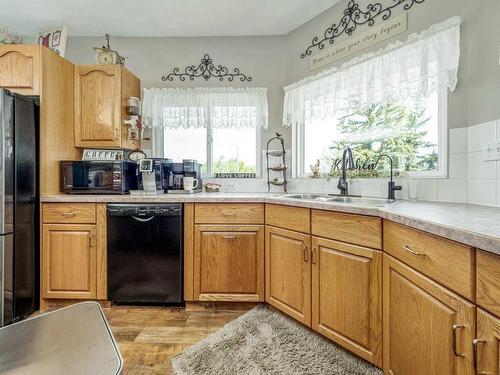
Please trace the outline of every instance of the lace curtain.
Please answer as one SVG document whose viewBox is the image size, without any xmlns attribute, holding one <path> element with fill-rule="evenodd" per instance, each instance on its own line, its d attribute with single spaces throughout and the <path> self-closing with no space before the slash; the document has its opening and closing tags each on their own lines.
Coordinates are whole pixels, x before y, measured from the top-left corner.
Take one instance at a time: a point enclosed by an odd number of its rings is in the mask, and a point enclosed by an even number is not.
<svg viewBox="0 0 500 375">
<path fill-rule="evenodd" d="M 143 105 L 142 114 L 147 126 L 154 128 L 194 128 L 207 127 L 210 120 L 212 128 L 232 128 L 261 127 L 267 129 L 268 124 L 267 88 L 159 88 L 143 89 Z"/>
<path fill-rule="evenodd" d="M 436 90 L 439 84 L 446 84 L 452 93 L 456 88 L 460 53 L 460 26 L 462 21 L 460 17 L 453 17 L 441 23 L 436 24 L 419 34 L 411 34 L 406 43 L 398 41 L 377 52 L 365 54 L 344 64 L 339 68 L 335 67 L 285 87 L 283 122 L 286 127 L 296 124 L 301 124 L 311 119 L 338 118 L 349 113 L 355 106 L 388 100 L 399 101 L 408 98 L 427 97 Z"/>
</svg>

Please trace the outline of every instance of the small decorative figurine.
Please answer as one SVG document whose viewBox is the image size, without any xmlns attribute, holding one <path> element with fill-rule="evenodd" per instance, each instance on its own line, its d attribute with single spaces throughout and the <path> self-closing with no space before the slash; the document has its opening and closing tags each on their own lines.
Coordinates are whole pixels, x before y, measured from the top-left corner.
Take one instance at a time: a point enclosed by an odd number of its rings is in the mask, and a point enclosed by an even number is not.
<svg viewBox="0 0 500 375">
<path fill-rule="evenodd" d="M 310 165 L 310 170 L 312 174 L 309 176 L 312 178 L 317 178 L 319 177 L 320 167 L 320 161 L 321 160 L 317 159 L 316 164 L 312 165 Z"/>
</svg>

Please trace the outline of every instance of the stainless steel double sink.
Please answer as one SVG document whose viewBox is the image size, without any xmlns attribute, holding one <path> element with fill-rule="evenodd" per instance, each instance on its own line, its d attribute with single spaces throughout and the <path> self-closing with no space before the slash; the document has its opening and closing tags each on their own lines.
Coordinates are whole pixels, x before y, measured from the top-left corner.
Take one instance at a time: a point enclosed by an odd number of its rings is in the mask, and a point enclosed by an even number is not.
<svg viewBox="0 0 500 375">
<path fill-rule="evenodd" d="M 380 198 L 359 197 L 355 196 L 341 196 L 318 194 L 288 194 L 281 196 L 284 199 L 288 199 L 301 200 L 321 202 L 330 203 L 352 205 L 360 206 L 381 207 L 385 207 L 394 203 L 395 203 L 395 200 Z"/>
</svg>

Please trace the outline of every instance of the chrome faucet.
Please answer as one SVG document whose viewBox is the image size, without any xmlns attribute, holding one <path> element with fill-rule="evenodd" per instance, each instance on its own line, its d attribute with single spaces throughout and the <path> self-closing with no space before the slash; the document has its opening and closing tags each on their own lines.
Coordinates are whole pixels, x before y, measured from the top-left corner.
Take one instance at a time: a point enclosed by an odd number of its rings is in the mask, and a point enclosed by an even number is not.
<svg viewBox="0 0 500 375">
<path fill-rule="evenodd" d="M 390 163 L 390 180 L 388 183 L 388 199 L 390 199 L 394 200 L 395 198 L 395 191 L 399 191 L 402 190 L 402 186 L 397 186 L 393 180 L 393 160 L 390 156 L 386 154 L 381 154 L 377 159 L 375 163 L 375 168 L 378 163 L 382 157 L 387 157 Z"/>
<path fill-rule="evenodd" d="M 343 152 L 342 161 L 342 173 L 337 185 L 337 187 L 340 191 L 340 195 L 344 196 L 349 195 L 348 190 L 347 174 L 347 170 L 351 170 L 354 169 L 354 161 L 351 148 L 350 147 L 346 147 Z"/>
</svg>

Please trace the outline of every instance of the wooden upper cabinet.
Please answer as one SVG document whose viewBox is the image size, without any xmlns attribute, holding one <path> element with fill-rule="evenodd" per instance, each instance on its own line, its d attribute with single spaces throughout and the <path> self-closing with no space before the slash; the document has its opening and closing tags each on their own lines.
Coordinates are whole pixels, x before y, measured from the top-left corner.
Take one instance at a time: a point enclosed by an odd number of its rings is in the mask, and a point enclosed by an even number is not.
<svg viewBox="0 0 500 375">
<path fill-rule="evenodd" d="M 270 226 L 266 226 L 266 260 L 265 264 L 266 270 L 266 302 L 306 325 L 311 326 L 311 287 L 310 236 L 305 234 L 291 231 Z"/>
<path fill-rule="evenodd" d="M 382 367 L 382 252 L 362 247 L 346 244 L 341 242 L 312 237 L 312 328 L 377 366 Z"/>
<path fill-rule="evenodd" d="M 42 279 L 42 298 L 91 299 L 96 299 L 96 267 L 96 225 L 68 224 L 43 224 Z"/>
<path fill-rule="evenodd" d="M 474 342 L 475 349 L 474 352 L 475 357 L 474 364 L 476 374 L 500 375 L 500 319 L 478 308 L 477 315 L 477 338 Z"/>
<path fill-rule="evenodd" d="M 98 147 L 135 148 L 139 146 L 128 140 L 128 130 L 123 120 L 127 119 L 126 108 L 126 102 L 129 96 L 140 97 L 140 81 L 124 68 L 118 65 L 90 65 L 86 66 L 75 66 L 75 80 L 74 84 L 75 94 L 75 147 Z"/>
<path fill-rule="evenodd" d="M 472 347 L 472 340 L 475 329 L 475 306 L 457 295 L 388 255 L 384 255 L 383 323 L 384 335 L 384 369 L 387 375 L 458 375 L 473 374 Z"/>
<path fill-rule="evenodd" d="M 231 301 L 264 302 L 264 227 L 260 225 L 196 225 L 195 230 L 194 268 L 194 295 L 197 300 L 204 301 Z"/>
<path fill-rule="evenodd" d="M 36 45 L 0 45 L 0 87 L 5 88 L 17 93 L 25 95 L 40 95 L 40 68 L 41 64 L 40 55 L 40 46 Z"/>
</svg>

